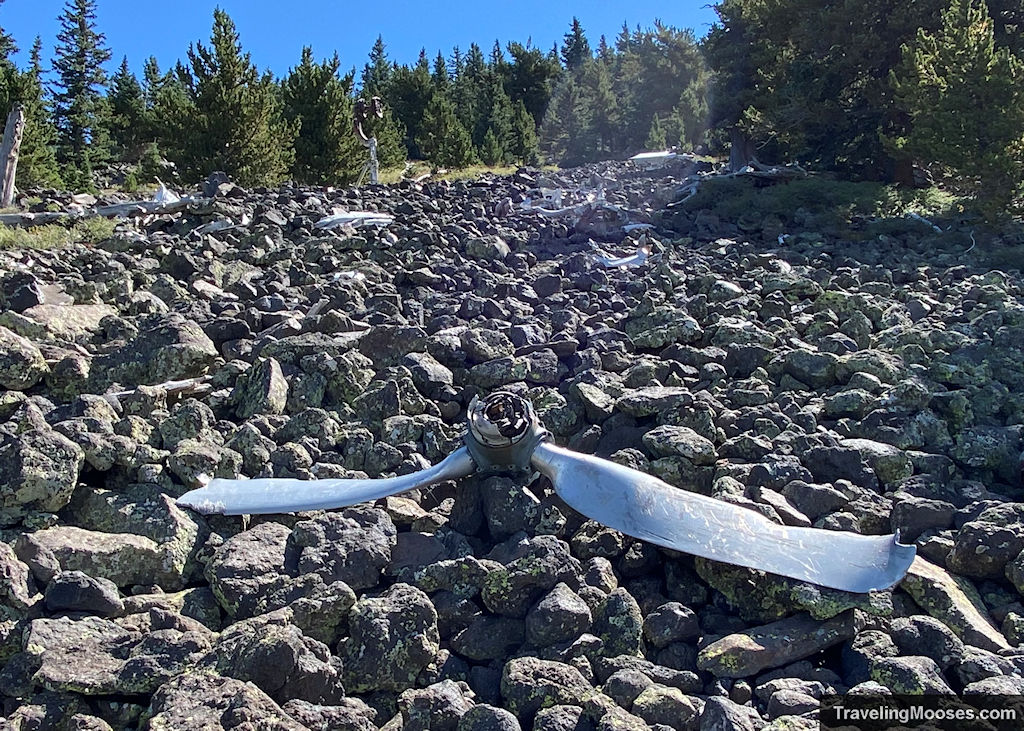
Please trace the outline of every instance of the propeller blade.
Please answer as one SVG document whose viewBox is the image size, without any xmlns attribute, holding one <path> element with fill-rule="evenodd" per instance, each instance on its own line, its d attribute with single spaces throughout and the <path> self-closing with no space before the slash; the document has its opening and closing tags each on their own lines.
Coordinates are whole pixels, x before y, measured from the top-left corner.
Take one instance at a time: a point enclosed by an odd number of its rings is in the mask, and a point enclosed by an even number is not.
<svg viewBox="0 0 1024 731">
<path fill-rule="evenodd" d="M 592 519 L 632 537 L 683 552 L 851 592 L 865 592 L 891 587 L 903 578 L 915 556 L 916 547 L 898 543 L 898 535 L 868 536 L 853 533 L 780 525 L 753 510 L 676 488 L 648 474 L 593 456 L 580 454 L 545 442 L 536 446 L 531 464 L 550 479 L 558 495 L 572 508 Z"/>
<path fill-rule="evenodd" d="M 340 508 L 467 476 L 475 470 L 475 465 L 464 445 L 433 467 L 418 472 L 386 479 L 336 479 L 306 480 L 273 478 L 244 480 L 214 479 L 206 486 L 186 493 L 176 501 L 178 505 L 190 508 L 202 514 L 218 513 L 228 515 L 281 513 Z"/>
</svg>

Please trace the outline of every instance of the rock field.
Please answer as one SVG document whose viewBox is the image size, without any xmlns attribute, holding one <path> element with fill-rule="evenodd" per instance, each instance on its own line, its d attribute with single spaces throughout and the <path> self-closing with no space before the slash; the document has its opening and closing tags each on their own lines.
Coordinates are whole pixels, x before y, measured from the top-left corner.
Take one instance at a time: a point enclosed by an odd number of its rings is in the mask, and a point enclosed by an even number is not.
<svg viewBox="0 0 1024 731">
<path fill-rule="evenodd" d="M 0 250 L 0 716 L 0 729 L 69 730 L 315 729 L 479 731 L 736 731 L 816 729 L 819 698 L 833 693 L 1024 693 L 1024 284 L 1019 273 L 982 268 L 957 238 L 908 219 L 870 236 L 856 226 L 794 229 L 773 215 L 722 221 L 709 211 L 667 207 L 681 172 L 632 173 L 611 163 L 556 173 L 529 171 L 478 182 L 424 182 L 341 190 L 244 190 L 224 182 L 178 211 L 123 222 L 111 239 L 58 250 Z M 323 478 L 403 474 L 437 462 L 459 445 L 470 398 L 500 388 L 527 395 L 558 443 L 647 471 L 673 485 L 746 506 L 783 523 L 882 535 L 897 529 L 922 557 L 896 589 L 859 596 L 655 548 L 588 521 L 562 504 L 542 477 L 491 473 L 345 510 L 280 516 L 202 517 L 173 502 L 210 476 Z M 601 184 L 608 203 L 655 227 L 625 233 L 613 212 L 551 219 L 517 205 L 543 188 L 592 189 Z M 392 214 L 387 227 L 316 229 L 334 207 Z M 640 267 L 608 270 L 596 265 L 592 240 L 613 257 L 632 254 L 645 234 L 657 255 Z"/>
</svg>

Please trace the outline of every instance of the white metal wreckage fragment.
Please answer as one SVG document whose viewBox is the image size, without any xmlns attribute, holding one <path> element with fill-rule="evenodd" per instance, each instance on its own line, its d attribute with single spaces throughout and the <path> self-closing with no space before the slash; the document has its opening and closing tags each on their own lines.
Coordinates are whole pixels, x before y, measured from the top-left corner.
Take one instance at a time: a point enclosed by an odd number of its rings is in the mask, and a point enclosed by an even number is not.
<svg viewBox="0 0 1024 731">
<path fill-rule="evenodd" d="M 652 254 L 652 247 L 646 243 L 641 243 L 633 255 L 622 257 L 612 257 L 599 250 L 596 244 L 592 242 L 590 243 L 595 250 L 594 260 L 605 268 L 633 268 L 642 266 L 649 261 L 656 261 L 661 258 L 661 254 Z"/>
<path fill-rule="evenodd" d="M 386 479 L 335 479 L 304 481 L 291 479 L 213 480 L 207 485 L 184 494 L 177 503 L 203 513 L 241 514 L 274 513 L 339 508 L 466 476 L 477 470 L 536 470 L 549 479 L 557 495 L 576 511 L 621 533 L 670 549 L 851 592 L 866 592 L 891 587 L 903 578 L 915 557 L 916 547 L 899 543 L 898 534 L 877 536 L 777 524 L 753 510 L 677 488 L 647 474 L 595 456 L 585 455 L 554 445 L 528 401 L 512 393 L 498 391 L 470 403 L 465 444 L 435 466 L 420 472 Z"/>
<path fill-rule="evenodd" d="M 326 230 L 347 225 L 354 227 L 371 226 L 388 226 L 394 221 L 394 217 L 389 214 L 369 211 L 346 211 L 336 210 L 333 214 L 318 220 L 313 227 L 317 229 Z"/>
</svg>

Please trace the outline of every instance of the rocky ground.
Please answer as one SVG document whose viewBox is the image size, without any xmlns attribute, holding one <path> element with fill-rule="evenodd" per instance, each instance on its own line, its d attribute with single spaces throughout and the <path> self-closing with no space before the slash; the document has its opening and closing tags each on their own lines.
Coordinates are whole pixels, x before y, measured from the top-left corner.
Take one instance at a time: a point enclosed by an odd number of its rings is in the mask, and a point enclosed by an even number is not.
<svg viewBox="0 0 1024 731">
<path fill-rule="evenodd" d="M 347 190 L 243 190 L 224 183 L 184 211 L 126 222 L 111 239 L 59 251 L 0 251 L 0 696 L 9 729 L 448 729 L 460 731 L 631 729 L 812 729 L 821 696 L 848 692 L 1024 692 L 1024 508 L 1020 461 L 1024 423 L 1024 310 L 1021 275 L 979 268 L 959 237 L 914 221 L 890 222 L 882 233 L 858 224 L 822 230 L 770 216 L 724 222 L 708 211 L 668 208 L 681 173 L 636 174 L 608 164 L 557 174 Z M 879 534 L 898 528 L 925 558 L 895 590 L 856 596 L 654 548 L 590 522 L 561 504 L 542 477 L 487 475 L 338 512 L 243 518 L 202 517 L 173 504 L 204 476 L 374 477 L 418 470 L 457 447 L 470 398 L 500 387 L 527 394 L 558 442 L 637 467 L 680 487 L 751 507 L 783 523 Z M 589 239 L 613 255 L 632 254 L 642 230 L 626 234 L 606 215 L 550 220 L 516 205 L 540 187 L 595 188 L 603 183 L 609 202 L 656 226 L 649 234 L 660 259 L 629 270 L 598 268 Z M 313 225 L 335 207 L 390 212 L 396 221 L 383 229 L 318 231 Z"/>
</svg>

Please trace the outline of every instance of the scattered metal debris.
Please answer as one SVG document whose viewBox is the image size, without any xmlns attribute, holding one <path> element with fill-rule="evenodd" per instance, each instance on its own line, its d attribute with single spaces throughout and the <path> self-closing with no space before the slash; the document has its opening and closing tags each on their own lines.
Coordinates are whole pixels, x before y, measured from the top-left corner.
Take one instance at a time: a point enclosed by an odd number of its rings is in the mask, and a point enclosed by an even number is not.
<svg viewBox="0 0 1024 731">
<path fill-rule="evenodd" d="M 305 481 L 294 479 L 215 480 L 178 498 L 178 504 L 201 512 L 233 515 L 277 513 L 340 508 L 468 476 L 478 469 L 521 470 L 532 467 L 549 479 L 556 493 L 566 504 L 586 516 L 624 534 L 671 549 L 852 592 L 866 592 L 891 587 L 903 578 L 915 557 L 915 546 L 898 543 L 898 535 L 878 536 L 777 524 L 753 510 L 674 487 L 650 475 L 601 458 L 555 446 L 529 401 L 509 392 L 496 392 L 469 404 L 466 443 L 436 465 L 420 472 L 384 479 L 333 479 Z"/>
<path fill-rule="evenodd" d="M 334 282 L 343 281 L 361 281 L 366 279 L 364 272 L 347 270 L 338 272 L 331 274 L 330 281 Z"/>
<path fill-rule="evenodd" d="M 201 394 L 209 392 L 212 388 L 210 375 L 193 378 L 169 381 L 147 387 L 164 390 L 170 396 Z M 104 398 L 108 399 L 117 399 L 135 394 L 138 388 L 105 393 Z"/>
<path fill-rule="evenodd" d="M 158 188 L 152 199 L 155 202 L 164 205 L 175 203 L 181 200 L 181 197 L 166 187 L 164 183 L 157 178 Z"/>
<path fill-rule="evenodd" d="M 642 246 L 637 249 L 636 254 L 626 257 L 613 258 L 602 256 L 597 256 L 596 261 L 606 268 L 630 268 L 639 267 L 646 263 L 650 257 L 651 253 L 651 246 Z"/>
<path fill-rule="evenodd" d="M 547 218 L 556 219 L 566 218 L 571 220 L 574 227 L 587 233 L 607 231 L 612 229 L 627 230 L 635 230 L 639 228 L 654 228 L 647 222 L 638 222 L 631 219 L 642 215 L 622 206 L 610 203 L 605 198 L 605 188 L 601 186 L 592 190 L 579 190 L 569 193 L 561 189 L 540 188 L 541 201 L 528 197 L 518 205 L 521 210 L 532 212 Z M 569 205 L 563 205 L 566 198 L 582 199 Z"/>
<path fill-rule="evenodd" d="M 388 214 L 370 211 L 343 211 L 336 209 L 334 213 L 321 219 L 314 224 L 315 229 L 327 230 L 346 225 L 357 228 L 364 226 L 388 226 L 394 221 L 394 217 Z"/>
<path fill-rule="evenodd" d="M 661 151 L 642 152 L 627 159 L 638 167 L 645 170 L 650 170 L 665 167 L 669 162 L 678 158 L 689 160 L 695 159 L 692 155 L 682 154 L 672 150 L 665 150 Z"/>
<path fill-rule="evenodd" d="M 974 232 L 975 231 L 971 230 L 969 235 L 972 243 L 970 247 L 963 252 L 966 254 L 973 250 L 977 246 L 977 242 L 974 236 Z"/>
<path fill-rule="evenodd" d="M 211 233 L 227 231 L 235 228 L 248 226 L 251 220 L 248 214 L 242 214 L 241 219 L 237 222 L 229 218 L 220 218 L 201 225 L 194 229 L 195 233 L 202 235 Z"/>
<path fill-rule="evenodd" d="M 907 212 L 906 217 L 924 224 L 932 228 L 935 232 L 942 233 L 942 229 L 926 218 L 914 212 Z"/>
<path fill-rule="evenodd" d="M 633 268 L 642 266 L 648 261 L 656 261 L 661 258 L 661 254 L 652 254 L 652 247 L 647 241 L 646 237 L 642 237 L 634 254 L 623 257 L 612 257 L 600 249 L 596 243 L 591 240 L 590 245 L 594 252 L 595 261 L 606 268 Z"/>
<path fill-rule="evenodd" d="M 745 176 L 782 180 L 789 180 L 808 177 L 807 171 L 796 163 L 778 166 L 771 166 L 762 164 L 755 160 L 736 172 L 703 172 L 688 176 L 676 190 L 674 196 L 674 200 L 667 205 L 668 208 L 679 206 L 697 194 L 698 189 L 704 181 L 714 179 L 722 179 Z"/>
</svg>

